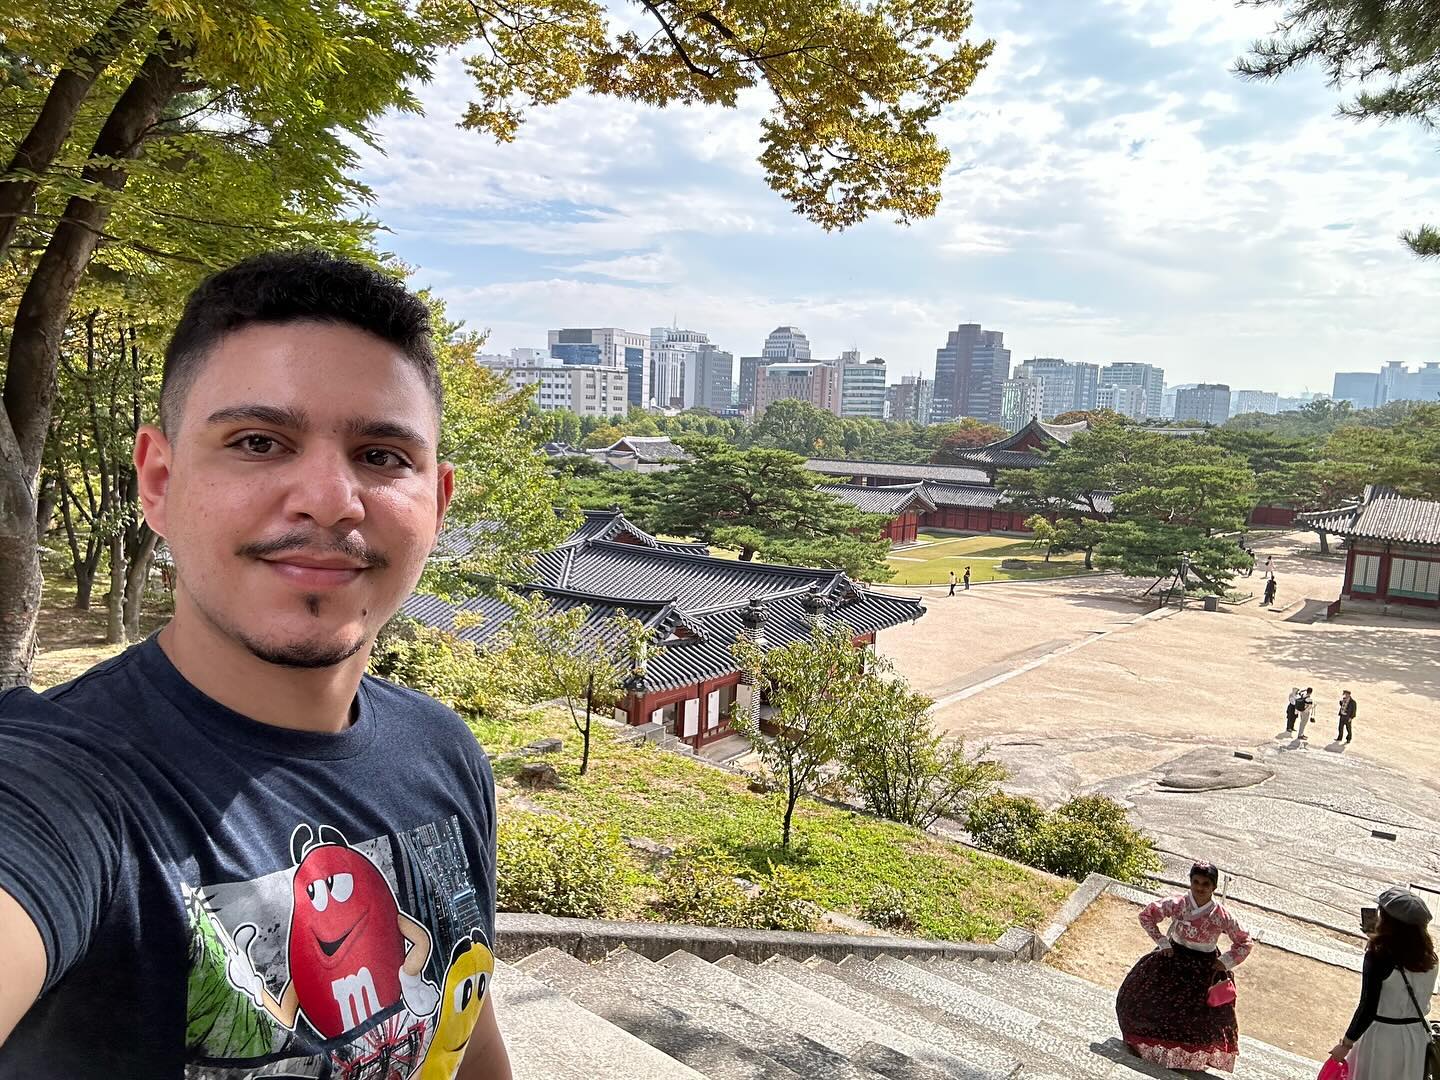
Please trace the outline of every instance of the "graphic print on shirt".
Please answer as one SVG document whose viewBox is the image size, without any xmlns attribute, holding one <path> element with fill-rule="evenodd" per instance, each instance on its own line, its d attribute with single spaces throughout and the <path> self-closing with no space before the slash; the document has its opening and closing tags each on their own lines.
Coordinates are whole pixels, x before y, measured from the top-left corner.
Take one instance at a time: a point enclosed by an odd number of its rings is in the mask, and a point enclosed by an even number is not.
<svg viewBox="0 0 1440 1080">
<path fill-rule="evenodd" d="M 291 836 L 292 868 L 246 882 L 209 885 L 184 895 L 190 920 L 187 1038 L 191 1080 L 224 1080 L 253 1075 L 371 1080 L 451 1080 L 484 1002 L 494 967 L 457 819 L 353 844 L 335 827 L 298 825 Z"/>
</svg>

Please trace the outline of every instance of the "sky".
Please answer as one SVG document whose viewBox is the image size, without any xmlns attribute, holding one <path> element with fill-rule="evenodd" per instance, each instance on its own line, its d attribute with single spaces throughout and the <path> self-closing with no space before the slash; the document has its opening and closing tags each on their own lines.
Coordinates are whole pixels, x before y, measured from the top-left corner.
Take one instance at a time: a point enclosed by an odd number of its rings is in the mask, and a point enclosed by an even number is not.
<svg viewBox="0 0 1440 1080">
<path fill-rule="evenodd" d="M 830 234 L 795 214 L 765 183 L 756 158 L 766 101 L 758 91 L 734 110 L 662 110 L 586 95 L 531 113 L 514 144 L 456 127 L 471 90 L 458 56 L 448 59 L 420 93 L 425 115 L 391 115 L 379 126 L 382 151 L 363 153 L 361 176 L 376 194 L 371 211 L 388 230 L 381 243 L 416 268 L 415 284 L 434 288 L 471 328 L 489 330 L 487 352 L 546 345 L 546 330 L 563 326 L 680 327 L 701 330 L 736 356 L 756 354 L 770 329 L 790 323 L 807 332 L 817 359 L 851 348 L 886 358 L 892 383 L 908 372 L 933 376 L 935 350 L 961 321 L 1001 330 L 1015 360 L 1044 355 L 1097 363 L 1137 361 L 1161 365 L 1170 384 L 1210 380 L 1286 394 L 1331 390 L 1332 372 L 1440 359 L 1440 262 L 1420 263 L 1398 241 L 1400 231 L 1440 218 L 1440 168 L 1436 141 L 1415 127 L 1360 124 L 1334 115 L 1339 96 L 1314 69 L 1257 85 L 1233 76 L 1232 61 L 1273 24 L 1275 12 L 1205 0 L 975 0 L 973 39 L 994 38 L 995 53 L 968 96 L 937 119 L 936 132 L 953 154 L 938 214 L 905 227 L 882 219 Z"/>
</svg>

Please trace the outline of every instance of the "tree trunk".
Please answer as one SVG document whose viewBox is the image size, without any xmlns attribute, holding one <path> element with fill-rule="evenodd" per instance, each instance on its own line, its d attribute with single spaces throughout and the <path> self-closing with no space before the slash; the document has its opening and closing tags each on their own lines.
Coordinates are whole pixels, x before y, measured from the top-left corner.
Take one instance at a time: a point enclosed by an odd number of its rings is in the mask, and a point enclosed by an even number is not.
<svg viewBox="0 0 1440 1080">
<path fill-rule="evenodd" d="M 123 533 L 118 530 L 111 536 L 109 543 L 110 587 L 107 596 L 107 621 L 106 644 L 119 644 L 125 641 L 123 618 L 123 607 L 126 573 L 125 540 Z"/>
<path fill-rule="evenodd" d="M 72 197 L 24 289 L 12 323 L 0 422 L 0 584 L 0 685 L 28 683 L 33 654 L 41 584 L 36 531 L 36 485 L 52 411 L 59 346 L 72 298 L 110 214 L 108 204 Z M 108 162 L 133 158 L 139 154 L 144 134 L 159 122 L 164 108 L 180 89 L 183 72 L 177 65 L 191 53 L 164 34 L 109 114 L 90 153 L 104 163 L 86 167 L 81 179 L 117 191 L 126 184 L 126 172 Z"/>
<path fill-rule="evenodd" d="M 582 759 L 579 771 L 579 775 L 583 776 L 587 774 L 590 755 L 591 741 L 594 673 L 590 672 L 587 683 L 585 720 L 582 735 Z"/>
<path fill-rule="evenodd" d="M 55 510 L 60 499 L 59 486 L 53 476 L 42 477 L 37 505 L 36 522 L 37 539 L 43 542 L 52 527 Z"/>
<path fill-rule="evenodd" d="M 1324 530 L 1317 530 L 1317 534 L 1319 538 L 1319 550 L 1321 555 L 1329 555 L 1330 551 L 1328 543 L 1328 533 Z"/>
<path fill-rule="evenodd" d="M 1089 570 L 1093 569 L 1093 555 L 1094 551 L 1093 547 L 1087 547 L 1085 551 L 1084 569 Z"/>
<path fill-rule="evenodd" d="M 39 114 L 15 152 L 2 177 L 24 172 L 39 175 L 48 170 L 69 136 L 81 107 L 97 79 L 131 39 L 145 18 L 145 0 L 124 0 L 92 38 L 72 51 L 54 80 Z M 0 183 L 0 263 L 4 260 L 18 231 L 20 220 L 33 199 L 39 184 L 38 179 L 17 178 Z"/>
<path fill-rule="evenodd" d="M 782 826 L 782 849 L 788 850 L 791 839 L 793 814 L 800 794 L 792 786 L 787 792 L 787 803 Z"/>
<path fill-rule="evenodd" d="M 124 593 L 123 623 L 127 641 L 134 642 L 142 638 L 141 621 L 145 594 L 159 536 L 143 522 L 139 526 L 140 544 L 128 552 Z"/>
</svg>

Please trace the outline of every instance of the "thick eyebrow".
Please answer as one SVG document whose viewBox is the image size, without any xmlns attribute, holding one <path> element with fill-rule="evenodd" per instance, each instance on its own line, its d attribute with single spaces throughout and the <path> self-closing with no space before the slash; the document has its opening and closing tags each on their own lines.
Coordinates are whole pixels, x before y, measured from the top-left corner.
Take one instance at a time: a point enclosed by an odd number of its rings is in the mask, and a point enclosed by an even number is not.
<svg viewBox="0 0 1440 1080">
<path fill-rule="evenodd" d="M 301 432 L 308 431 L 311 427 L 309 413 L 299 408 L 254 403 L 228 407 L 216 411 L 206 419 L 209 425 L 220 425 L 240 423 L 256 423 Z M 359 439 L 381 439 L 405 442 L 419 450 L 429 449 L 429 440 L 411 426 L 392 420 L 362 417 L 352 417 L 345 422 L 344 429 L 347 437 Z"/>
</svg>

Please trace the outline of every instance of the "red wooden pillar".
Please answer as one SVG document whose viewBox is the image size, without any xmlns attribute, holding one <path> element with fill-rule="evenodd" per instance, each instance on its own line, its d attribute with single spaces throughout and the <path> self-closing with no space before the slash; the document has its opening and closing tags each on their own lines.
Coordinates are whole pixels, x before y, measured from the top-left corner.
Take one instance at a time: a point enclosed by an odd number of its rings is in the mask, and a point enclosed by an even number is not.
<svg viewBox="0 0 1440 1080">
<path fill-rule="evenodd" d="M 1388 544 L 1380 557 L 1380 561 L 1377 578 L 1376 595 L 1377 599 L 1386 599 L 1388 595 L 1388 586 L 1391 569 L 1392 557 Z"/>
<path fill-rule="evenodd" d="M 1356 554 L 1355 548 L 1352 544 L 1347 550 L 1346 564 L 1342 589 L 1342 596 L 1351 596 Z"/>
</svg>

